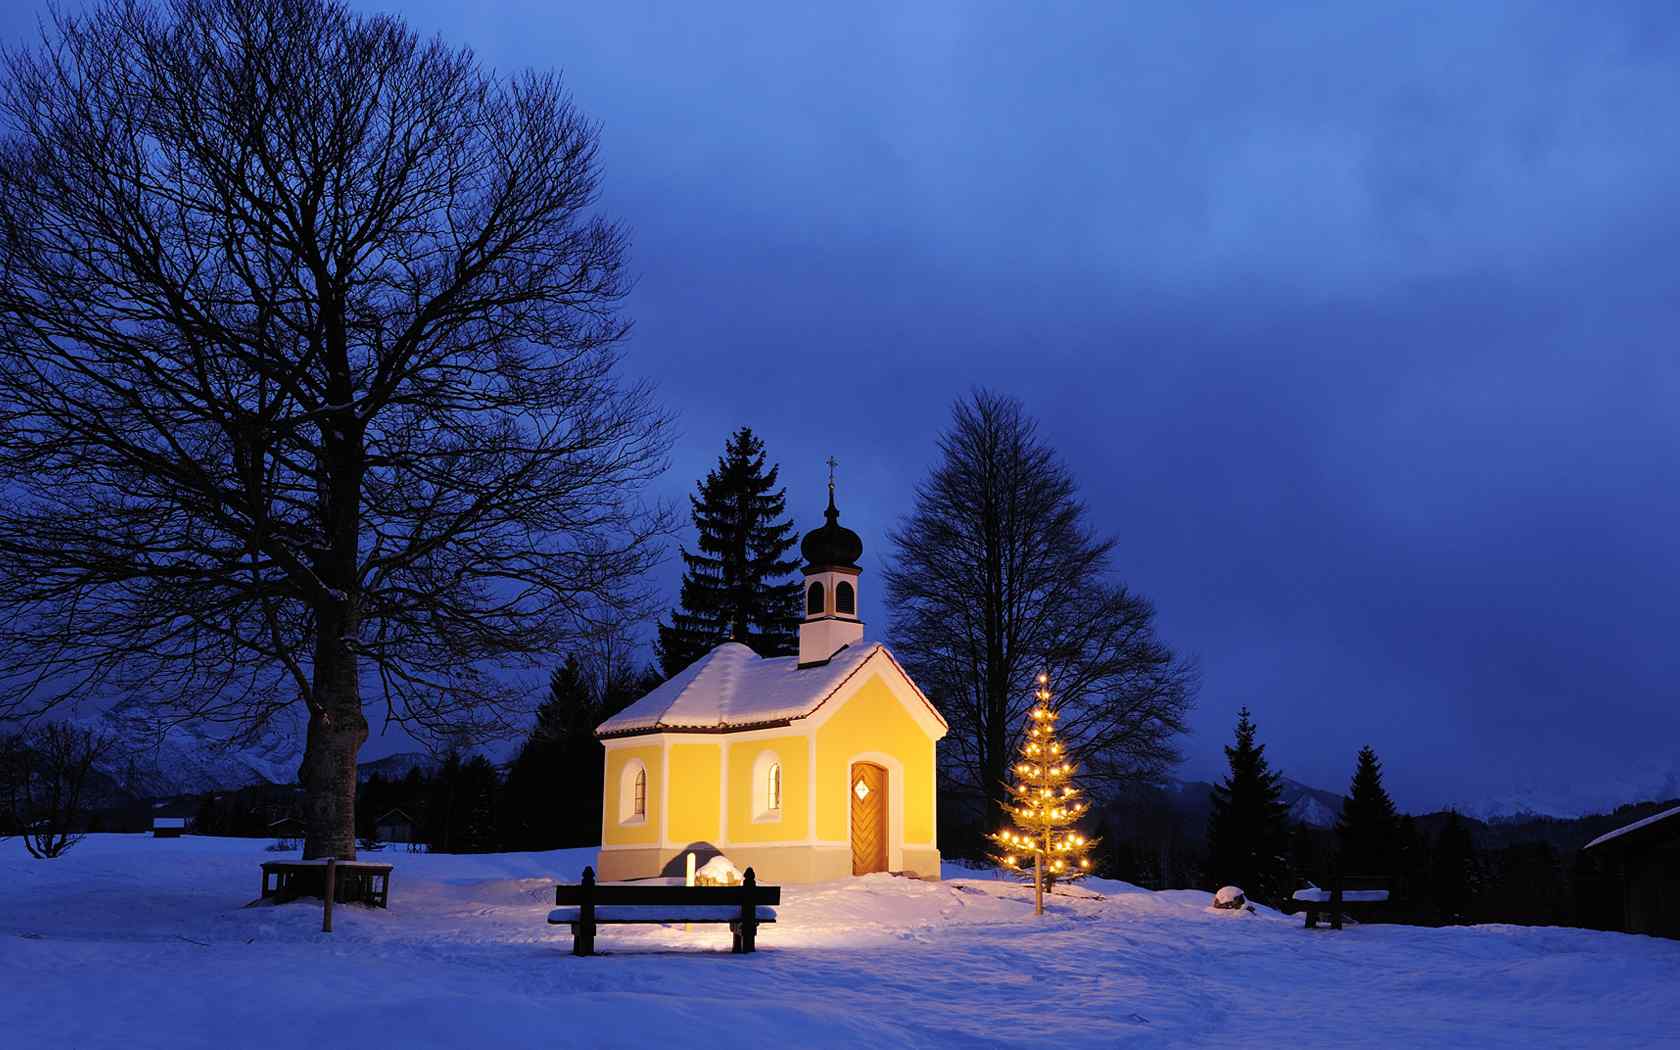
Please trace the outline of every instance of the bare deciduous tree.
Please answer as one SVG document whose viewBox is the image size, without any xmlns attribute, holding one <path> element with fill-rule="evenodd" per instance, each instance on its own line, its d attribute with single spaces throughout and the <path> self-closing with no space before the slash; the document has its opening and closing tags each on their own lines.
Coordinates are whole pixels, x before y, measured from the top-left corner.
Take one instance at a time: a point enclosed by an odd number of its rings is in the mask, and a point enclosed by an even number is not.
<svg viewBox="0 0 1680 1050">
<path fill-rule="evenodd" d="M 59 721 L 45 722 L 27 734 L 19 733 L 0 741 L 0 786 L 11 825 L 21 837 L 28 853 L 37 859 L 55 859 L 84 838 L 93 786 L 90 782 L 97 762 L 114 746 L 114 739 L 94 730 Z"/>
<path fill-rule="evenodd" d="M 1058 728 L 1086 778 L 1101 786 L 1157 775 L 1178 758 L 1173 738 L 1182 732 L 1194 689 L 1194 670 L 1176 657 L 1155 635 L 1153 606 L 1110 578 L 1113 541 L 1093 534 L 1072 478 L 1015 400 L 981 391 L 954 406 L 951 428 L 940 439 L 940 461 L 917 489 L 915 508 L 891 537 L 895 550 L 884 575 L 891 633 L 900 656 L 952 728 L 942 750 L 943 772 L 958 785 L 987 800 L 990 818 L 1006 798 L 1006 774 L 1033 701 L 1033 676 L 1048 671 L 1060 716 Z"/>
<path fill-rule="evenodd" d="M 496 730 L 528 696 L 496 669 L 558 652 L 599 614 L 618 618 L 646 601 L 642 580 L 670 520 L 638 502 L 644 483 L 664 467 L 665 425 L 646 388 L 617 378 L 625 234 L 595 214 L 597 135 L 552 75 L 495 76 L 466 52 L 419 39 L 395 18 L 358 16 L 334 0 L 112 0 L 79 17 L 61 17 L 36 50 L 8 55 L 0 107 L 11 133 L 0 157 L 0 713 L 30 714 L 72 697 L 116 689 L 154 699 L 168 715 L 258 732 L 286 710 L 305 710 L 306 857 L 353 857 L 357 751 L 369 733 L 363 699 L 417 734 Z"/>
</svg>

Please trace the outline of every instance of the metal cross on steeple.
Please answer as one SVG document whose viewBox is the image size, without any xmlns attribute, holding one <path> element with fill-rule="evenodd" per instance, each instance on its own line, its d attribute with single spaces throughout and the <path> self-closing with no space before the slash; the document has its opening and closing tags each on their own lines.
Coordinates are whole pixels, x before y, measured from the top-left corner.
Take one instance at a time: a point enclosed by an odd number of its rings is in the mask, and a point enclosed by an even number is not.
<svg viewBox="0 0 1680 1050">
<path fill-rule="evenodd" d="M 835 472 L 838 465 L 837 459 L 831 455 L 825 462 L 829 468 L 829 478 L 828 483 L 831 499 L 835 488 Z"/>
</svg>

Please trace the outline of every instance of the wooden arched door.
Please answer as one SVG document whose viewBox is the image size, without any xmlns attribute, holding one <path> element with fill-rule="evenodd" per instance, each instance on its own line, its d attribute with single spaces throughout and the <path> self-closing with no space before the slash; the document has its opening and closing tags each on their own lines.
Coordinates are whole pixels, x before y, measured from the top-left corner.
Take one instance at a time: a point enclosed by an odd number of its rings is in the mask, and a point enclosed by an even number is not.
<svg viewBox="0 0 1680 1050">
<path fill-rule="evenodd" d="M 888 790 L 887 769 L 874 763 L 858 762 L 851 767 L 850 786 L 852 873 L 856 875 L 888 871 Z"/>
</svg>

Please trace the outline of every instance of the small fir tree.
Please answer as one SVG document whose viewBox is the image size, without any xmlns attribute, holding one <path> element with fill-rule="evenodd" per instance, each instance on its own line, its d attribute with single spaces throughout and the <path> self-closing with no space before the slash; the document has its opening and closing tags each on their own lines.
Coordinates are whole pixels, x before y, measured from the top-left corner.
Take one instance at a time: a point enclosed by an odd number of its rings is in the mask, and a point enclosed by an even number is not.
<svg viewBox="0 0 1680 1050">
<path fill-rule="evenodd" d="M 682 549 L 685 570 L 678 607 L 670 624 L 659 625 L 657 651 L 665 676 L 673 675 L 716 646 L 729 640 L 747 644 L 762 656 L 788 655 L 797 651 L 797 629 L 800 616 L 800 583 L 788 577 L 799 564 L 790 554 L 797 541 L 792 522 L 785 517 L 785 489 L 776 487 L 779 467 L 768 465 L 763 444 L 748 427 L 743 427 L 729 439 L 716 467 L 697 485 L 698 495 L 691 496 L 692 518 L 698 533 L 697 550 Z"/>
<path fill-rule="evenodd" d="M 1394 847 L 1398 816 L 1395 806 L 1383 786 L 1381 764 L 1372 748 L 1365 745 L 1358 754 L 1356 768 L 1336 828 L 1340 849 L 1340 870 L 1347 874 L 1392 874 L 1395 864 Z"/>
<path fill-rule="evenodd" d="M 1395 863 L 1392 870 L 1394 892 L 1392 896 L 1407 903 L 1408 908 L 1413 910 L 1428 897 L 1428 887 L 1430 883 L 1431 858 L 1427 843 L 1413 816 L 1403 815 L 1397 819 L 1394 851 Z"/>
<path fill-rule="evenodd" d="M 624 663 L 595 675 L 574 655 L 551 673 L 548 696 L 538 709 L 536 724 L 510 766 L 499 811 L 504 845 L 517 850 L 539 850 L 599 844 L 605 752 L 594 736 L 594 728 L 658 685 L 660 678 L 649 669 L 638 673 Z"/>
<path fill-rule="evenodd" d="M 461 765 L 453 800 L 451 839 L 452 852 L 463 853 L 494 852 L 498 847 L 495 808 L 496 795 L 499 784 L 495 768 L 484 755 L 476 755 Z"/>
<path fill-rule="evenodd" d="M 1452 924 L 1466 921 L 1470 907 L 1479 889 L 1480 875 L 1474 845 L 1467 827 L 1457 812 L 1449 811 L 1447 819 L 1435 842 L 1431 860 L 1431 879 L 1434 900 L 1442 922 Z"/>
<path fill-rule="evenodd" d="M 1224 748 L 1230 769 L 1225 781 L 1212 791 L 1208 831 L 1210 888 L 1234 883 L 1251 899 L 1274 900 L 1287 890 L 1287 857 L 1290 847 L 1287 807 L 1281 796 L 1281 773 L 1270 770 L 1262 745 L 1256 743 L 1256 728 L 1245 705 L 1239 712 L 1235 745 Z"/>
<path fill-rule="evenodd" d="M 448 853 L 456 851 L 453 839 L 457 786 L 461 778 L 462 758 L 458 750 L 450 749 L 427 787 L 425 814 L 425 840 L 431 852 Z"/>
<path fill-rule="evenodd" d="M 1029 721 L 1021 742 L 1015 782 L 1007 784 L 1012 800 L 1003 805 L 1014 825 L 992 835 L 997 848 L 996 859 L 1004 869 L 1022 875 L 1030 874 L 1035 890 L 1035 914 L 1043 914 L 1043 895 L 1059 880 L 1070 880 L 1090 873 L 1091 865 L 1086 853 L 1098 843 L 1080 833 L 1076 824 L 1089 808 L 1071 781 L 1076 768 L 1058 739 L 1055 726 L 1059 716 L 1049 705 L 1048 675 L 1038 675 L 1035 706 L 1028 712 Z"/>
</svg>

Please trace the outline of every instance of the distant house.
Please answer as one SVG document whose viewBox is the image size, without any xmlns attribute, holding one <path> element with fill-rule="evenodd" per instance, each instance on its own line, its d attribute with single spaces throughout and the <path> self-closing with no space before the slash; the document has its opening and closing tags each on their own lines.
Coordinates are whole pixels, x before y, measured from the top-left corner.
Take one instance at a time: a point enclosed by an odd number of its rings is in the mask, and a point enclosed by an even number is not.
<svg viewBox="0 0 1680 1050">
<path fill-rule="evenodd" d="M 195 821 L 196 803 L 186 800 L 174 800 L 155 803 L 151 807 L 152 821 L 152 833 L 154 838 L 177 838 L 191 830 Z"/>
<path fill-rule="evenodd" d="M 1675 807 L 1602 835 L 1583 848 L 1583 853 L 1604 865 L 1612 885 L 1620 886 L 1622 931 L 1680 939 L 1680 807 Z"/>
<path fill-rule="evenodd" d="M 375 837 L 380 841 L 390 843 L 410 843 L 414 841 L 414 825 L 412 820 L 402 809 L 393 809 L 378 817 L 375 823 Z"/>
</svg>

